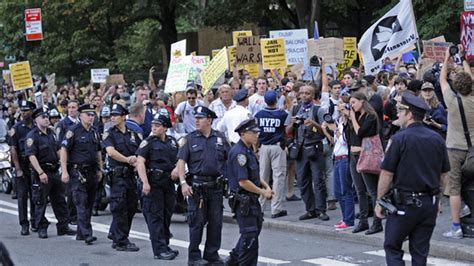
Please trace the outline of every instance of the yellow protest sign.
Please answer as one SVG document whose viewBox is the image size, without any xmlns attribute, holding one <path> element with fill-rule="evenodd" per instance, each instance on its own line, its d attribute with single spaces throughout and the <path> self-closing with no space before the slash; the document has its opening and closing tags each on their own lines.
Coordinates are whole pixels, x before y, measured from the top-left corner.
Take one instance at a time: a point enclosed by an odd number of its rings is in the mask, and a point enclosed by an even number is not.
<svg viewBox="0 0 474 266">
<path fill-rule="evenodd" d="M 2 70 L 2 77 L 4 81 L 6 84 L 10 84 L 10 70 Z"/>
<path fill-rule="evenodd" d="M 34 86 L 33 83 L 30 66 L 29 61 L 24 61 L 22 62 L 15 63 L 9 65 L 12 83 L 12 85 L 15 91 L 30 88 Z"/>
<path fill-rule="evenodd" d="M 212 52 L 211 57 L 214 58 L 216 54 L 221 50 L 219 49 L 212 49 Z M 229 50 L 230 52 L 230 49 Z"/>
<path fill-rule="evenodd" d="M 263 64 L 263 69 L 275 69 L 281 67 L 286 68 L 285 42 L 283 38 L 276 38 L 272 39 L 261 39 L 261 45 Z"/>
<path fill-rule="evenodd" d="M 244 68 L 249 74 L 252 78 L 257 78 L 259 75 L 259 69 L 260 65 L 258 64 L 247 64 L 249 65 L 244 65 Z"/>
<path fill-rule="evenodd" d="M 228 59 L 227 48 L 225 47 L 219 51 L 209 64 L 201 73 L 201 79 L 203 90 L 203 95 L 205 95 L 208 91 L 220 77 L 220 76 L 224 74 L 228 67 Z"/>
<path fill-rule="evenodd" d="M 344 37 L 343 40 L 343 52 L 344 58 L 343 63 L 337 64 L 337 68 L 339 73 L 339 76 L 341 79 L 343 70 L 348 67 L 351 67 L 354 61 L 356 60 L 357 56 L 357 38 L 353 37 Z"/>
<path fill-rule="evenodd" d="M 252 31 L 233 31 L 232 34 L 233 41 L 233 45 L 236 46 L 238 45 L 238 37 L 247 37 L 252 36 Z"/>
</svg>

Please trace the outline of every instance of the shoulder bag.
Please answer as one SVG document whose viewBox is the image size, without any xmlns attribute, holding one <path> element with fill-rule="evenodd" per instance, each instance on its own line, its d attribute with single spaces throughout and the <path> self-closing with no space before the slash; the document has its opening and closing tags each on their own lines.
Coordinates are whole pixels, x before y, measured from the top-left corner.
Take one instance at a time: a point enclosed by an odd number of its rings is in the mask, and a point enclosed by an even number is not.
<svg viewBox="0 0 474 266">
<path fill-rule="evenodd" d="M 356 167 L 357 172 L 362 173 L 376 174 L 376 175 L 380 174 L 381 170 L 381 163 L 383 159 L 384 153 L 381 141 L 379 134 L 370 137 L 366 137 L 362 139 L 361 147 L 362 149 Z"/>
<path fill-rule="evenodd" d="M 456 96 L 458 102 L 464 133 L 466 140 L 468 148 L 468 153 L 464 162 L 461 169 L 462 174 L 463 178 L 474 178 L 474 149 L 471 142 L 469 128 L 468 130 L 467 122 L 464 110 L 462 100 L 458 93 Z"/>
</svg>

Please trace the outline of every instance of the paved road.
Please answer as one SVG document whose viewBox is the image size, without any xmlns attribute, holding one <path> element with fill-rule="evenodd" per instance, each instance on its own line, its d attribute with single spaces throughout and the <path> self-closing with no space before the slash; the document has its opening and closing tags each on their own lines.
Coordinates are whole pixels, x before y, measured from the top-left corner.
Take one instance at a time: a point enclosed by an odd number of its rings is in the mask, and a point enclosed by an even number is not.
<svg viewBox="0 0 474 266">
<path fill-rule="evenodd" d="M 135 253 L 117 252 L 111 248 L 111 241 L 106 238 L 111 219 L 110 213 L 104 211 L 100 217 L 93 217 L 93 230 L 98 239 L 95 245 L 87 246 L 81 241 L 76 241 L 74 237 L 66 236 L 57 237 L 54 222 L 54 217 L 52 210 L 48 207 L 47 216 L 52 223 L 48 231 L 49 239 L 39 239 L 35 233 L 25 236 L 20 236 L 19 231 L 16 202 L 12 200 L 9 195 L 0 194 L 0 241 L 4 242 L 9 250 L 14 261 L 18 265 L 157 265 L 164 265 L 165 263 L 153 259 L 148 233 L 142 214 L 137 214 L 133 223 L 133 230 L 130 235 L 131 240 L 140 247 L 140 251 Z M 275 265 L 279 264 L 298 265 L 385 265 L 384 253 L 381 246 L 360 245 L 353 242 L 321 238 L 320 236 L 283 232 L 275 230 L 264 229 L 260 238 L 260 252 L 259 265 Z M 168 265 L 187 265 L 188 228 L 183 216 L 176 214 L 173 218 L 172 229 L 174 236 L 171 242 L 173 248 L 178 249 L 180 253 L 176 260 L 165 264 Z M 224 224 L 221 255 L 226 256 L 235 243 L 238 237 L 238 227 L 234 224 Z M 433 258 L 428 262 L 433 265 L 469 265 L 462 262 Z M 409 261 L 409 255 L 405 260 Z"/>
</svg>

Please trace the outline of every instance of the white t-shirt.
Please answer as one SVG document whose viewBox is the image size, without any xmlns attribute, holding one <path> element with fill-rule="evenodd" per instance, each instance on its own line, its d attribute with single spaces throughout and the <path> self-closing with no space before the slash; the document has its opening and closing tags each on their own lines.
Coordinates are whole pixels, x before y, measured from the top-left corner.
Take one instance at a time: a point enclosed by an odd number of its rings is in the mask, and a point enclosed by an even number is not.
<svg viewBox="0 0 474 266">
<path fill-rule="evenodd" d="M 217 130 L 224 133 L 231 143 L 237 143 L 240 139 L 239 134 L 234 131 L 237 126 L 243 121 L 250 118 L 251 115 L 249 110 L 244 107 L 238 104 L 236 107 L 226 112 L 222 118 L 217 124 Z"/>
<path fill-rule="evenodd" d="M 262 96 L 257 93 L 256 93 L 249 97 L 249 104 L 248 109 L 252 115 L 254 117 L 257 112 L 263 109 L 267 106 L 264 99 L 264 96 Z"/>
<path fill-rule="evenodd" d="M 187 133 L 189 133 L 197 129 L 196 128 L 196 127 L 194 115 L 195 114 L 194 109 L 195 107 L 204 105 L 203 101 L 198 100 L 196 104 L 196 105 L 193 106 L 189 104 L 190 103 L 186 101 L 179 103 L 175 111 L 175 114 L 180 116 L 183 122 L 185 131 Z"/>
</svg>

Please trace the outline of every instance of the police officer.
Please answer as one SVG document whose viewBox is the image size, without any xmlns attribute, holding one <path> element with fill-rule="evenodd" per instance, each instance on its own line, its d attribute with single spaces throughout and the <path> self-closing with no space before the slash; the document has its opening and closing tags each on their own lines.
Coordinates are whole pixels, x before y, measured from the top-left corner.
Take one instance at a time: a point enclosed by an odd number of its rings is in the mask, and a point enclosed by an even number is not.
<svg viewBox="0 0 474 266">
<path fill-rule="evenodd" d="M 264 99 L 267 107 L 257 112 L 255 117 L 261 133 L 259 136 L 260 152 L 260 177 L 267 182 L 269 181 L 271 176 L 273 181 L 273 189 L 275 193 L 271 203 L 271 217 L 276 218 L 288 215 L 287 211 L 283 209 L 282 203 L 286 194 L 285 189 L 287 169 L 287 161 L 285 149 L 285 124 L 288 114 L 283 110 L 277 108 L 277 93 L 273 90 L 265 92 Z M 265 209 L 266 198 L 262 196 L 259 201 L 263 209 Z"/>
<path fill-rule="evenodd" d="M 261 208 L 257 198 L 260 196 L 270 199 L 272 198 L 272 191 L 264 179 L 259 177 L 259 165 L 255 154 L 252 149 L 252 146 L 256 145 L 258 140 L 258 133 L 261 132 L 257 124 L 254 119 L 248 119 L 240 123 L 235 130 L 240 136 L 240 141 L 230 150 L 228 164 L 229 187 L 232 195 L 229 199 L 229 204 L 236 216 L 240 231 L 240 238 L 230 255 L 225 261 L 226 265 L 257 265 L 258 253 L 258 238 L 262 228 L 263 216 Z"/>
<path fill-rule="evenodd" d="M 176 250 L 173 250 L 169 247 L 171 218 L 174 208 L 176 200 L 176 195 L 171 174 L 177 161 L 177 156 L 178 148 L 177 141 L 172 137 L 166 135 L 167 129 L 172 127 L 171 121 L 167 116 L 156 114 L 152 122 L 152 134 L 145 140 L 141 143 L 137 153 L 137 168 L 139 176 L 143 183 L 143 204 L 142 211 L 149 230 L 152 247 L 155 259 L 166 260 L 172 260 L 180 253 Z M 177 178 L 176 170 L 173 179 Z"/>
<path fill-rule="evenodd" d="M 76 240 L 84 240 L 87 245 L 91 245 L 97 238 L 93 236 L 91 221 L 92 208 L 97 189 L 97 183 L 102 179 L 102 161 L 98 134 L 92 125 L 95 117 L 95 106 L 88 104 L 84 104 L 78 109 L 80 113 L 80 123 L 68 129 L 62 142 L 60 155 L 61 163 L 61 178 L 64 183 L 71 181 L 71 191 L 74 203 L 77 210 L 77 233 Z"/>
<path fill-rule="evenodd" d="M 129 241 L 128 237 L 134 215 L 137 209 L 137 205 L 138 197 L 136 187 L 136 176 L 134 171 L 137 163 L 136 152 L 141 141 L 139 135 L 128 128 L 125 123 L 126 115 L 130 112 L 119 103 L 112 105 L 111 114 L 111 119 L 114 124 L 114 126 L 104 133 L 102 146 L 105 148 L 108 155 L 108 160 L 109 166 L 113 171 L 111 183 L 111 200 L 110 207 L 113 217 L 110 233 L 113 243 L 112 247 L 119 251 L 138 251 L 139 249 L 135 244 Z"/>
<path fill-rule="evenodd" d="M 390 193 L 392 201 L 399 211 L 398 214 L 389 214 L 387 218 L 384 247 L 386 254 L 386 261 L 388 265 L 404 265 L 402 244 L 406 237 L 409 236 L 409 248 L 412 259 L 412 265 L 426 265 L 429 252 L 429 243 L 435 224 L 438 211 L 438 194 L 442 191 L 441 186 L 447 178 L 447 173 L 450 169 L 445 143 L 441 136 L 435 132 L 423 126 L 423 120 L 429 108 L 423 100 L 410 93 L 405 93 L 402 97 L 402 101 L 397 107 L 399 121 L 404 129 L 395 134 L 388 143 L 378 185 L 377 199 L 380 199 Z M 375 210 L 378 218 L 384 218 L 379 200 Z"/>
<path fill-rule="evenodd" d="M 36 108 L 34 103 L 27 101 L 22 101 L 20 105 L 22 120 L 16 123 L 9 132 L 9 144 L 11 147 L 12 160 L 16 170 L 15 186 L 17 191 L 18 203 L 19 221 L 21 228 L 21 235 L 29 235 L 29 229 L 30 225 L 27 214 L 28 208 L 28 199 L 30 196 L 30 208 L 31 230 L 36 233 L 37 229 L 35 219 L 35 205 L 31 198 L 32 194 L 31 185 L 31 174 L 29 161 L 25 153 L 25 145 L 26 137 L 33 127 L 32 111 Z"/>
<path fill-rule="evenodd" d="M 319 106 L 314 105 L 313 101 L 315 94 L 315 88 L 311 85 L 305 85 L 300 88 L 300 95 L 303 102 L 292 109 L 292 116 L 288 116 L 286 123 L 286 132 L 291 133 L 294 129 L 297 143 L 300 150 L 300 155 L 296 160 L 296 173 L 298 182 L 301 192 L 301 196 L 305 204 L 306 213 L 299 217 L 299 220 L 318 218 L 325 221 L 330 219 L 326 213 L 326 201 L 327 195 L 325 182 L 323 174 L 324 166 L 323 145 L 322 141 L 325 137 L 322 129 L 319 123 L 318 114 Z"/>
<path fill-rule="evenodd" d="M 188 214 L 187 219 L 190 229 L 190 242 L 188 250 L 188 265 L 222 265 L 223 262 L 218 253 L 221 243 L 221 236 L 223 216 L 223 176 L 225 173 L 225 162 L 227 159 L 229 149 L 229 145 L 222 133 L 211 128 L 212 120 L 217 118 L 216 114 L 204 106 L 199 106 L 194 109 L 195 113 L 196 125 L 197 130 L 190 133 L 182 139 L 178 155 L 178 164 L 177 164 L 182 193 L 187 198 L 188 206 Z M 202 237 L 203 229 L 207 222 L 207 234 L 204 252 L 202 258 L 199 247 Z M 187 162 L 189 173 L 192 179 L 188 185 L 185 179 L 185 165 Z"/>
<path fill-rule="evenodd" d="M 25 155 L 28 157 L 32 167 L 32 197 L 35 205 L 35 219 L 38 232 L 39 238 L 47 238 L 47 230 L 49 223 L 45 216 L 49 196 L 55 216 L 58 221 L 57 226 L 57 235 L 75 235 L 76 232 L 68 227 L 68 213 L 65 196 L 65 189 L 58 172 L 59 168 L 59 146 L 54 131 L 49 127 L 49 117 L 47 108 L 39 108 L 34 110 L 33 115 L 36 125 L 28 134 L 26 138 Z"/>
</svg>

